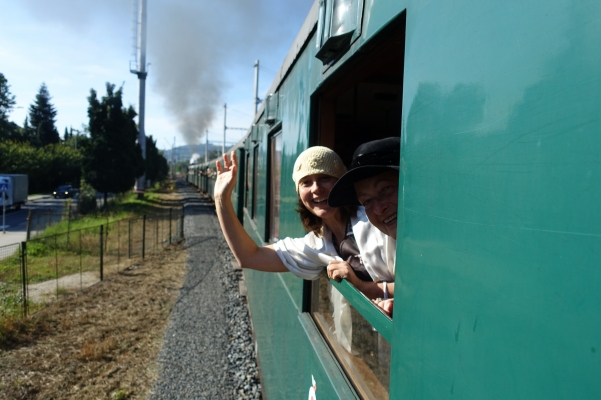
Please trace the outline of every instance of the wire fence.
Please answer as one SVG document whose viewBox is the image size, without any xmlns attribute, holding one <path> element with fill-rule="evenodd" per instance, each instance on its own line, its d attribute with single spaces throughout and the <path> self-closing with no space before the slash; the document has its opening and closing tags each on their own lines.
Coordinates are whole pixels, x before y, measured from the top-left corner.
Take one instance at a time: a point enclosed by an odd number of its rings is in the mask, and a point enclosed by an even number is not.
<svg viewBox="0 0 601 400">
<path fill-rule="evenodd" d="M 75 230 L 53 235 L 41 236 L 16 244 L 0 247 L 0 321 L 10 318 L 17 319 L 28 315 L 44 307 L 47 303 L 73 291 L 80 290 L 103 280 L 105 274 L 118 272 L 130 266 L 134 260 L 159 252 L 166 246 L 183 239 L 183 208 L 172 208 L 162 212 L 135 218 L 119 220 L 92 227 Z"/>
<path fill-rule="evenodd" d="M 28 240 L 31 238 L 43 233 L 45 229 L 63 221 L 67 221 L 67 230 L 70 230 L 70 224 L 83 216 L 79 211 L 78 203 L 74 203 L 68 199 L 61 211 L 55 208 L 41 209 L 30 209 L 27 221 L 26 231 Z"/>
</svg>

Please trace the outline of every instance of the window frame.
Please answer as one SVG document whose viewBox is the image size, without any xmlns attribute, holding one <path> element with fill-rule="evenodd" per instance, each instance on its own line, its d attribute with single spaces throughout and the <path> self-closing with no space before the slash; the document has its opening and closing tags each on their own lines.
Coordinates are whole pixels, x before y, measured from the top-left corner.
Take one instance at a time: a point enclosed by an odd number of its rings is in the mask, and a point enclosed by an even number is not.
<svg viewBox="0 0 601 400">
<path fill-rule="evenodd" d="M 251 219 L 256 222 L 257 218 L 257 213 L 258 201 L 257 197 L 258 193 L 258 174 L 259 170 L 258 166 L 259 152 L 259 143 L 254 143 L 253 148 L 252 146 L 253 154 L 252 176 L 251 197 Z"/>
<path fill-rule="evenodd" d="M 331 279 L 329 281 L 370 324 L 377 330 L 379 334 L 392 344 L 392 319 L 385 314 L 381 309 L 377 307 L 362 293 L 346 280 L 342 279 L 339 283 Z"/>
<path fill-rule="evenodd" d="M 246 158 L 244 180 L 245 178 L 244 201 L 244 206 L 248 211 L 249 205 L 249 201 L 251 194 L 251 183 L 252 185 L 251 177 L 250 158 L 251 152 L 247 150 L 245 157 Z"/>
<path fill-rule="evenodd" d="M 280 195 L 282 177 L 281 176 L 282 160 L 283 136 L 280 122 L 280 124 L 275 125 L 268 137 L 269 142 L 268 171 L 268 181 L 267 194 L 269 207 L 266 213 L 265 236 L 265 241 L 269 243 L 273 243 L 280 239 L 276 236 L 274 236 L 274 231 L 279 234 L 279 213 L 281 204 L 280 200 L 281 196 L 278 195 L 277 203 L 277 207 L 274 204 L 275 189 L 274 186 L 276 179 L 279 186 L 277 192 Z M 276 165 L 274 145 L 277 146 L 278 139 L 280 146 L 279 171 L 278 177 L 274 176 L 277 171 L 273 169 Z M 277 217 L 274 213 L 276 208 L 278 212 Z"/>
</svg>

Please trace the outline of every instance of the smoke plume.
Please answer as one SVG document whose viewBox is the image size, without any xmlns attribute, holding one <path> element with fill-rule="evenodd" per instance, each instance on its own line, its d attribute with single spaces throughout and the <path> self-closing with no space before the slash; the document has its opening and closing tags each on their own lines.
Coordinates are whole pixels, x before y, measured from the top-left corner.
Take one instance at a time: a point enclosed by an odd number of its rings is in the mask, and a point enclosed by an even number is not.
<svg viewBox="0 0 601 400">
<path fill-rule="evenodd" d="M 311 5 L 311 0 L 282 2 L 278 0 L 265 1 L 229 0 L 206 2 L 165 2 L 158 4 L 155 10 L 149 9 L 149 52 L 155 62 L 151 73 L 156 74 L 155 90 L 161 94 L 169 111 L 177 117 L 179 131 L 188 145 L 197 144 L 225 101 L 221 95 L 228 84 L 224 71 L 228 66 L 241 63 L 248 66 L 248 76 L 252 78 L 252 63 L 262 53 L 271 51 L 282 37 L 282 29 L 286 29 L 285 22 L 294 16 L 298 30 Z M 286 36 L 290 46 L 296 32 L 288 32 Z"/>
<path fill-rule="evenodd" d="M 147 60 L 150 64 L 148 82 L 152 93 L 157 93 L 163 98 L 165 107 L 177 120 L 177 128 L 189 145 L 198 143 L 224 103 L 223 93 L 239 66 L 243 65 L 251 81 L 253 60 L 273 57 L 275 49 L 281 51 L 271 68 L 278 68 L 308 12 L 314 0 L 225 0 L 213 1 L 175 0 L 148 0 L 147 8 L 148 22 Z M 24 6 L 42 22 L 61 24 L 67 29 L 71 29 L 79 35 L 88 33 L 91 40 L 97 40 L 91 33 L 90 27 L 106 26 L 104 34 L 111 37 L 125 48 L 131 48 L 132 15 L 133 3 L 120 0 L 107 0 L 100 2 L 82 2 L 75 0 L 23 0 Z"/>
</svg>

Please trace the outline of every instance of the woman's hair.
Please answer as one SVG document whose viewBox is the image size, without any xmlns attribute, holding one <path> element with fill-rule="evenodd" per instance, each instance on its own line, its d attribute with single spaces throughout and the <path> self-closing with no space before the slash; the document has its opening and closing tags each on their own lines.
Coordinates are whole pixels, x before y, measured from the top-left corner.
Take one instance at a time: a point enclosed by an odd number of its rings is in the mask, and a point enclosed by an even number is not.
<svg viewBox="0 0 601 400">
<path fill-rule="evenodd" d="M 312 232 L 318 237 L 322 237 L 322 231 L 323 223 L 322 219 L 311 212 L 305 206 L 299 197 L 295 211 L 298 213 L 304 228 L 308 232 Z M 341 213 L 341 217 L 345 219 L 349 217 L 356 208 L 355 206 L 343 206 L 339 208 Z"/>
</svg>

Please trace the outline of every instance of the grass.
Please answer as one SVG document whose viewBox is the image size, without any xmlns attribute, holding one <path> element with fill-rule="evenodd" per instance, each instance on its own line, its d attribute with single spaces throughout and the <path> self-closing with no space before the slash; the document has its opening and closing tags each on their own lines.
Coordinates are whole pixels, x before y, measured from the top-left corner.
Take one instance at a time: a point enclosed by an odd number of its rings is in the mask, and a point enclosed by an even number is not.
<svg viewBox="0 0 601 400">
<path fill-rule="evenodd" d="M 177 208 L 182 206 L 176 201 L 161 200 L 161 194 L 169 190 L 161 187 L 156 187 L 145 192 L 144 199 L 138 199 L 137 193 L 129 192 L 119 197 L 115 200 L 108 202 L 107 206 L 94 213 L 75 219 L 69 220 L 65 218 L 61 221 L 45 229 L 43 236 L 49 236 L 62 233 L 64 232 L 90 228 L 124 219 L 160 213 L 167 213 L 169 208 Z M 174 217 L 178 215 L 176 210 Z"/>
<path fill-rule="evenodd" d="M 23 299 L 21 294 L 19 285 L 7 284 L 3 284 L 0 287 L 0 321 L 17 317 L 22 316 Z"/>
<path fill-rule="evenodd" d="M 144 199 L 140 200 L 135 193 L 128 193 L 109 203 L 107 207 L 93 214 L 71 221 L 64 220 L 48 228 L 41 234 L 27 242 L 27 283 L 33 284 L 83 272 L 99 270 L 100 238 L 100 225 L 104 225 L 102 238 L 104 264 L 118 265 L 129 258 L 141 256 L 143 247 L 146 253 L 157 251 L 169 238 L 169 208 L 181 207 L 178 201 L 164 199 L 165 188 L 157 187 L 146 192 Z M 20 292 L 22 283 L 20 254 L 17 250 L 14 254 L 0 261 L 0 325 L 5 321 L 22 315 L 22 296 Z M 177 209 L 172 212 L 171 234 L 176 234 L 177 224 L 181 210 Z M 148 215 L 143 236 L 143 226 L 142 215 Z M 31 303 L 30 310 L 38 306 Z"/>
<path fill-rule="evenodd" d="M 121 273 L 108 275 L 102 284 L 93 286 L 76 295 L 65 295 L 29 317 L 7 320 L 0 324 L 0 398 L 15 399 L 103 398 L 108 399 L 146 398 L 158 373 L 157 359 L 171 309 L 177 300 L 185 272 L 186 252 L 179 246 L 174 246 L 144 260 L 136 260 L 136 266 Z"/>
</svg>

